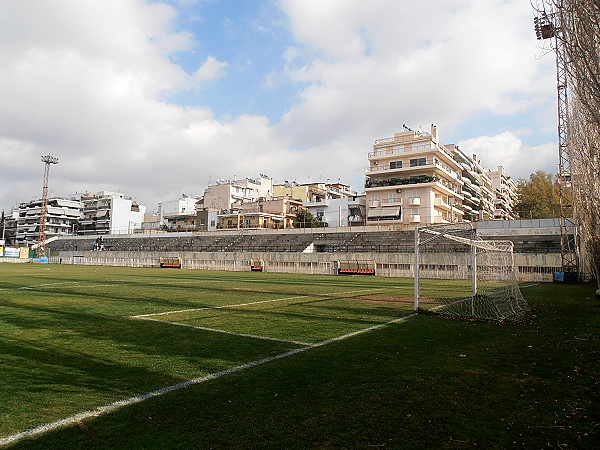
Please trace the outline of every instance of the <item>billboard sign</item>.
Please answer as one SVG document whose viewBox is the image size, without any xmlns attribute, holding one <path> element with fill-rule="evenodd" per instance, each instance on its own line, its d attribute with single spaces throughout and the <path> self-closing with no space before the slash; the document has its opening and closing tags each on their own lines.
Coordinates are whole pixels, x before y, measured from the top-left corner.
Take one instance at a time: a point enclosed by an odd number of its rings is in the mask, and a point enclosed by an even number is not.
<svg viewBox="0 0 600 450">
<path fill-rule="evenodd" d="M 17 258 L 20 256 L 20 252 L 19 248 L 11 247 L 5 247 L 4 250 L 4 256 L 7 257 L 13 257 Z"/>
</svg>

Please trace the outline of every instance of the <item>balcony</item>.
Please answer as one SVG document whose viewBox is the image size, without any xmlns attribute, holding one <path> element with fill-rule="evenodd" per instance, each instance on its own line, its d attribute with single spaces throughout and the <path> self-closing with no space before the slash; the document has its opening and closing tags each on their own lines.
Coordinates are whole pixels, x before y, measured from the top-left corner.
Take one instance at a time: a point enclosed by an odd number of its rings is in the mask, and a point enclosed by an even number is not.
<svg viewBox="0 0 600 450">
<path fill-rule="evenodd" d="M 393 198 L 389 198 L 380 201 L 380 205 L 383 207 L 388 206 L 395 206 L 402 205 L 402 198 L 397 198 L 391 197 Z"/>
<path fill-rule="evenodd" d="M 368 175 L 376 174 L 389 171 L 402 172 L 413 172 L 417 170 L 421 172 L 425 169 L 430 170 L 432 169 L 440 171 L 452 178 L 452 179 L 463 183 L 469 181 L 467 178 L 461 178 L 459 174 L 450 167 L 436 158 L 413 158 L 412 160 L 396 161 L 387 162 L 379 161 L 373 161 L 370 167 L 365 169 L 365 174 Z M 413 162 L 418 159 L 420 160 L 418 164 Z"/>
<path fill-rule="evenodd" d="M 385 180 L 375 180 L 367 179 L 365 186 L 367 188 L 373 187 L 394 186 L 414 184 L 429 183 L 433 182 L 438 181 L 438 176 L 420 175 L 420 176 L 404 178 L 392 178 Z"/>
<path fill-rule="evenodd" d="M 451 205 L 443 200 L 442 198 L 438 197 L 437 196 L 434 200 L 434 206 L 441 207 L 446 209 L 449 210 L 451 209 Z"/>
<path fill-rule="evenodd" d="M 406 141 L 410 141 L 425 137 L 431 136 L 431 134 L 423 131 L 419 132 L 414 130 L 412 133 L 399 133 L 393 137 L 376 139 L 375 141 L 375 145 L 396 142 Z"/>
</svg>

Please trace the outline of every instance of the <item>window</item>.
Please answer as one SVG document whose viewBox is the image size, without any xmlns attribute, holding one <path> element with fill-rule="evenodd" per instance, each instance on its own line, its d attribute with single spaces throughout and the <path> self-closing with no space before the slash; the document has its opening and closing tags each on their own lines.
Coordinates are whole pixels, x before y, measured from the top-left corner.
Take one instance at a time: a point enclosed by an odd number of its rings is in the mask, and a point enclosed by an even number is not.
<svg viewBox="0 0 600 450">
<path fill-rule="evenodd" d="M 421 166 L 426 165 L 427 163 L 426 158 L 422 157 L 424 158 L 418 158 L 410 159 L 410 167 Z"/>
<path fill-rule="evenodd" d="M 391 161 L 390 164 L 390 169 L 393 169 L 402 168 L 402 161 Z"/>
</svg>

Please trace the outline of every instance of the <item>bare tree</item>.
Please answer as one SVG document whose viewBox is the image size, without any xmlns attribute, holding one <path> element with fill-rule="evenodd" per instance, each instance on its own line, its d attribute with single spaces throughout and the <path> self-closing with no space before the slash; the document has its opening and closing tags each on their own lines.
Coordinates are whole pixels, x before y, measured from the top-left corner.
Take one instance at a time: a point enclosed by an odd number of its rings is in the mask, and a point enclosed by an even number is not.
<svg viewBox="0 0 600 450">
<path fill-rule="evenodd" d="M 536 9 L 552 18 L 552 25 L 555 29 L 556 51 L 563 52 L 567 82 L 568 95 L 567 132 L 568 137 L 567 150 L 571 176 L 574 214 L 579 231 L 583 268 L 596 277 L 600 296 L 600 105 L 600 0 L 541 0 Z"/>
</svg>

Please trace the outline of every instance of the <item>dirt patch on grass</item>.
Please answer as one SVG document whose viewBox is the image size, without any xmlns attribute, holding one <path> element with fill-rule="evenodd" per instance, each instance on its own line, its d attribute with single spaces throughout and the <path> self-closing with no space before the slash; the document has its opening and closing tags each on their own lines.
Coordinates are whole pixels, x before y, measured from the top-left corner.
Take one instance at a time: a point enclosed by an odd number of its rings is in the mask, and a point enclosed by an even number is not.
<svg viewBox="0 0 600 450">
<path fill-rule="evenodd" d="M 399 297 L 395 296 L 375 295 L 370 295 L 366 296 L 355 297 L 358 299 L 373 302 L 396 303 L 414 303 L 414 297 L 410 296 Z M 439 300 L 421 297 L 419 300 L 420 303 L 431 304 L 442 304 Z"/>
</svg>

